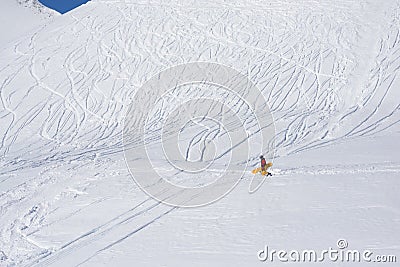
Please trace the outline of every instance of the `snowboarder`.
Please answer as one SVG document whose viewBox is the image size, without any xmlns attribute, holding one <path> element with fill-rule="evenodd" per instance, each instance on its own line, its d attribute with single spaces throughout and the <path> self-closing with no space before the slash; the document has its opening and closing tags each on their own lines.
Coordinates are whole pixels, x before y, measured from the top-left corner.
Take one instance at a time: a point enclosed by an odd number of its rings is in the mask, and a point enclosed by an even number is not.
<svg viewBox="0 0 400 267">
<path fill-rule="evenodd" d="M 262 171 L 266 171 L 267 170 L 266 166 L 267 164 L 265 158 L 264 159 L 263 155 L 260 156 L 261 162 L 261 169 Z"/>
<path fill-rule="evenodd" d="M 253 170 L 252 171 L 253 174 L 260 173 L 264 176 L 264 175 L 271 176 L 273 175 L 266 170 L 273 165 L 271 162 L 267 163 L 265 158 L 264 158 L 262 154 L 260 157 L 261 161 L 261 167 L 259 167 Z"/>
<path fill-rule="evenodd" d="M 267 164 L 267 163 L 263 155 L 260 156 L 261 164 L 261 172 L 263 175 L 272 176 L 272 174 L 266 170 L 273 165 L 272 164 L 272 163 Z"/>
</svg>

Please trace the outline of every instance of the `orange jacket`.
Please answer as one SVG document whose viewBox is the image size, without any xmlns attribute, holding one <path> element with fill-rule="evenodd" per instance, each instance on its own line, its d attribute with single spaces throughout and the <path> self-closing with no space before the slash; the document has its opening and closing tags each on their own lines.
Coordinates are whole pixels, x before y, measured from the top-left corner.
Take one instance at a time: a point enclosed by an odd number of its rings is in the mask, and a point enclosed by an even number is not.
<svg viewBox="0 0 400 267">
<path fill-rule="evenodd" d="M 263 157 L 261 160 L 261 167 L 267 166 L 266 165 L 266 161 Z"/>
</svg>

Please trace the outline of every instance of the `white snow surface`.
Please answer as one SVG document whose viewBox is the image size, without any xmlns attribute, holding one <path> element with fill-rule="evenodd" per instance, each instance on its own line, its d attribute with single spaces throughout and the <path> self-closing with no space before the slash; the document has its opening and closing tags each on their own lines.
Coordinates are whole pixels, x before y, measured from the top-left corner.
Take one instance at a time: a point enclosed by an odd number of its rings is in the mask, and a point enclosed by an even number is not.
<svg viewBox="0 0 400 267">
<path fill-rule="evenodd" d="M 18 41 L 18 39 L 23 38 L 28 34 L 28 35 L 37 30 L 44 24 L 57 14 L 40 4 L 37 0 L 5 0 L 1 2 L 0 15 L 0 32 L 1 36 L 0 41 L 0 48 L 2 49 L 5 47 L 10 46 Z"/>
<path fill-rule="evenodd" d="M 10 25 L 13 19 L 27 27 L 15 34 L 2 25 L 0 46 L 0 266 L 245 266 L 282 265 L 278 260 L 272 263 L 258 261 L 257 252 L 267 245 L 273 249 L 321 250 L 336 247 L 337 239 L 346 238 L 350 249 L 369 250 L 382 255 L 395 255 L 400 262 L 400 122 L 400 1 L 344 0 L 338 1 L 304 0 L 166 1 L 160 0 L 140 1 L 92 1 L 64 15 L 44 19 L 23 15 L 27 10 L 8 1 L 1 1 L 0 8 L 17 15 L 0 18 Z M 253 175 L 249 171 L 258 165 L 258 153 L 236 164 L 239 170 L 249 159 L 249 167 L 237 187 L 228 195 L 214 204 L 192 209 L 174 208 L 160 203 L 148 196 L 133 182 L 124 159 L 122 139 L 123 123 L 129 104 L 142 84 L 160 71 L 178 64 L 197 61 L 216 62 L 232 67 L 244 74 L 261 89 L 274 117 L 276 126 L 276 150 L 272 176 L 253 195 L 247 192 Z M 339 266 L 396 266 L 396 263 L 291 263 L 296 266 L 324 265 Z M 205 171 L 202 178 L 207 179 L 211 174 Z"/>
</svg>

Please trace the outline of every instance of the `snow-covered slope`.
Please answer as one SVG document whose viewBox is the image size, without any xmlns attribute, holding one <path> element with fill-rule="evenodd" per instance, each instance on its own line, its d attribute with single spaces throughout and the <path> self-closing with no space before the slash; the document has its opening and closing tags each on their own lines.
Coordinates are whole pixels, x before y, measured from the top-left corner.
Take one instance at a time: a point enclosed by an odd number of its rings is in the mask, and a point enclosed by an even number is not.
<svg viewBox="0 0 400 267">
<path fill-rule="evenodd" d="M 0 48 L 10 46 L 18 40 L 22 38 L 26 35 L 30 35 L 33 31 L 37 30 L 54 16 L 56 13 L 44 7 L 35 0 L 6 0 L 1 2 L 0 17 L 0 32 L 1 36 L 0 41 Z"/>
<path fill-rule="evenodd" d="M 98 1 L 91 2 L 51 21 L 2 49 L 0 53 L 0 265 L 22 264 L 43 266 L 102 265 L 179 266 L 191 265 L 240 266 L 258 265 L 257 251 L 267 244 L 281 248 L 327 248 L 343 236 L 358 249 L 371 248 L 388 254 L 397 252 L 400 245 L 398 197 L 400 164 L 397 140 L 400 134 L 400 94 L 397 76 L 400 64 L 400 3 L 396 1 L 181 1 Z M 252 176 L 248 171 L 239 186 L 220 202 L 198 209 L 179 209 L 160 204 L 146 195 L 133 183 L 124 160 L 122 134 L 125 115 L 136 92 L 144 82 L 166 68 L 193 61 L 217 62 L 231 67 L 246 75 L 263 92 L 276 123 L 274 176 L 253 195 L 246 192 Z M 251 167 L 258 164 L 258 152 L 236 163 L 239 169 L 248 161 Z M 204 179 L 223 168 L 202 173 Z M 195 138 L 208 138 L 201 131 Z M 171 109 L 172 103 L 163 110 Z"/>
</svg>

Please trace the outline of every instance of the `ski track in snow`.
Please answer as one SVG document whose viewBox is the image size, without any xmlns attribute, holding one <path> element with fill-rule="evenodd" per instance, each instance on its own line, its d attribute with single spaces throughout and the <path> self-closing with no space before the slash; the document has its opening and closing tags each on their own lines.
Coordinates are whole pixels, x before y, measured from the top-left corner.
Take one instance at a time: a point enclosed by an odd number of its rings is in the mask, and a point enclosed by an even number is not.
<svg viewBox="0 0 400 267">
<path fill-rule="evenodd" d="M 81 198 L 105 179 L 107 173 L 112 177 L 129 177 L 122 163 L 117 173 L 109 173 L 107 166 L 122 155 L 122 123 L 129 104 L 137 89 L 149 78 L 168 67 L 191 61 L 213 61 L 231 66 L 245 74 L 263 91 L 276 123 L 276 156 L 281 157 L 303 152 L 347 139 L 380 134 L 398 128 L 400 106 L 398 73 L 400 66 L 400 4 L 395 2 L 386 5 L 349 1 L 273 1 L 269 3 L 233 1 L 227 3 L 211 1 L 204 4 L 156 1 L 146 2 L 93 1 L 78 9 L 59 18 L 0 53 L 0 214 L 1 218 L 0 247 L 6 257 L 5 263 L 48 266 L 83 247 L 89 247 L 94 254 L 86 257 L 79 254 L 77 265 L 83 263 L 138 232 L 174 210 L 148 199 L 123 212 L 119 211 L 109 220 L 73 237 L 69 236 L 51 245 L 41 243 L 40 232 L 63 223 L 66 218 L 57 218 L 57 205 L 73 198 Z M 285 176 L 300 174 L 332 174 L 354 172 L 400 172 L 399 161 L 384 165 L 366 166 L 359 165 L 315 166 L 281 170 L 278 174 Z M 86 199 L 86 203 L 69 212 L 71 218 L 94 205 L 100 205 L 113 197 L 108 198 Z M 203 132 L 189 142 L 194 144 L 207 139 L 211 132 Z M 91 176 L 78 178 L 81 169 L 86 169 Z M 361 84 L 354 83 L 357 75 L 365 77 Z M 257 164 L 257 155 L 252 155 L 251 165 Z M 132 184 L 129 188 L 137 193 L 138 189 Z M 126 189 L 125 196 L 133 194 Z"/>
</svg>

